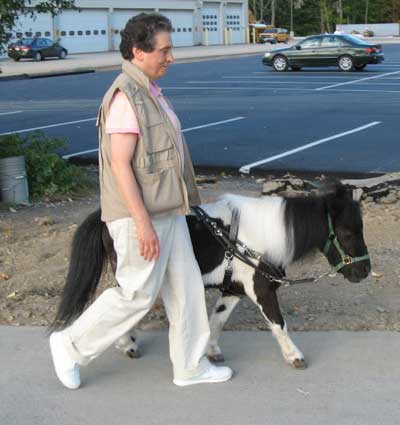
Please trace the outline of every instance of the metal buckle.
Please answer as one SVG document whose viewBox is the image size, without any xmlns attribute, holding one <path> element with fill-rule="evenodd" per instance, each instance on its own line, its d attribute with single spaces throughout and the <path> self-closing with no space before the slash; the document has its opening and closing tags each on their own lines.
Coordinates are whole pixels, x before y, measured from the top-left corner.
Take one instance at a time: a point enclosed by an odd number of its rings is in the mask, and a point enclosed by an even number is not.
<svg viewBox="0 0 400 425">
<path fill-rule="evenodd" d="M 233 259 L 233 255 L 230 251 L 226 251 L 224 256 L 226 260 L 231 261 Z"/>
<path fill-rule="evenodd" d="M 348 265 L 352 263 L 353 261 L 352 257 L 351 257 L 347 255 L 348 256 L 344 256 L 343 259 L 343 263 L 346 265 Z"/>
</svg>

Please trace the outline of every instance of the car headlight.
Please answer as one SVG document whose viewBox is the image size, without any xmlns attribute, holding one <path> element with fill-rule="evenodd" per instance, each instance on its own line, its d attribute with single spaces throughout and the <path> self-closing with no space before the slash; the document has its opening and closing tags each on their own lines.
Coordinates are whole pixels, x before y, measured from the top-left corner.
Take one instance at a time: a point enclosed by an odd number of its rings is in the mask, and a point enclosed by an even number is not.
<svg viewBox="0 0 400 425">
<path fill-rule="evenodd" d="M 264 55 L 265 59 L 266 58 L 270 56 L 270 52 L 266 52 Z"/>
</svg>

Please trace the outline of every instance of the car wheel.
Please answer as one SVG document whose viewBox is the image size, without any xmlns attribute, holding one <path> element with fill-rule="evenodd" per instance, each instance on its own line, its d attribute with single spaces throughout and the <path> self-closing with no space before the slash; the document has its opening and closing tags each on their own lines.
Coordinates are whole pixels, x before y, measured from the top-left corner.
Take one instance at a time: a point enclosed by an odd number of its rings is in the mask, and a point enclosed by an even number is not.
<svg viewBox="0 0 400 425">
<path fill-rule="evenodd" d="M 67 55 L 67 52 L 65 50 L 61 50 L 59 57 L 61 59 L 65 59 Z"/>
<path fill-rule="evenodd" d="M 40 52 L 36 52 L 34 55 L 34 61 L 38 62 L 43 60 L 43 57 L 41 53 Z"/>
<path fill-rule="evenodd" d="M 341 71 L 345 72 L 349 72 L 353 70 L 354 68 L 354 62 L 352 57 L 347 55 L 343 55 L 345 56 L 341 56 L 338 61 L 338 66 Z"/>
<path fill-rule="evenodd" d="M 355 65 L 355 70 L 357 71 L 361 71 L 368 65 L 364 64 L 361 64 L 363 65 Z"/>
<path fill-rule="evenodd" d="M 300 71 L 301 69 L 301 67 L 297 66 L 291 66 L 292 71 Z"/>
<path fill-rule="evenodd" d="M 12 59 L 15 61 L 16 62 L 20 61 L 20 57 L 16 57 Z"/>
<path fill-rule="evenodd" d="M 281 55 L 278 55 L 274 57 L 272 61 L 272 65 L 275 70 L 275 71 L 282 72 L 288 71 L 287 70 L 289 65 L 286 57 Z"/>
</svg>

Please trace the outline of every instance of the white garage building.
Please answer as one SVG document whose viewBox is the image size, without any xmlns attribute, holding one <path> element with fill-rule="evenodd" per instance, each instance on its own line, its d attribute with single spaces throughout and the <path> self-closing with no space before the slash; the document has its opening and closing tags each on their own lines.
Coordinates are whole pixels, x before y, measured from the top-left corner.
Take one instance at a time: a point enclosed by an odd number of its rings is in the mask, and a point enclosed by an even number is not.
<svg viewBox="0 0 400 425">
<path fill-rule="evenodd" d="M 175 46 L 209 45 L 226 43 L 233 44 L 246 42 L 248 15 L 248 0 L 213 0 L 207 1 L 190 0 L 75 0 L 79 11 L 64 10 L 53 18 L 48 14 L 37 15 L 35 20 L 28 17 L 21 17 L 17 26 L 14 31 L 14 37 L 23 37 L 38 36 L 60 39 L 60 43 L 68 49 L 70 53 L 97 52 L 119 50 L 120 32 L 124 27 L 128 19 L 137 14 L 144 12 L 158 12 L 164 14 L 171 20 L 173 27 L 172 39 Z"/>
</svg>

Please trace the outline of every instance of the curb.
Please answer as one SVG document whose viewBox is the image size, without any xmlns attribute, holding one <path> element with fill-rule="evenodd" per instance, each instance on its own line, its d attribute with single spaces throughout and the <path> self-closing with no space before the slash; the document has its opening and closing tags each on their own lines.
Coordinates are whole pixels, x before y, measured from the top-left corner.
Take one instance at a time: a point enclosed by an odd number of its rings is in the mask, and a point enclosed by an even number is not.
<svg viewBox="0 0 400 425">
<path fill-rule="evenodd" d="M 21 74 L 6 76 L 0 76 L 0 82 L 3 81 L 21 80 L 28 79 L 35 79 L 53 77 L 70 75 L 74 75 L 92 73 L 96 72 L 96 68 L 90 68 L 92 69 L 85 68 L 80 69 L 68 70 L 62 71 L 58 71 L 42 73 L 35 73 L 29 74 L 25 73 Z"/>
</svg>

